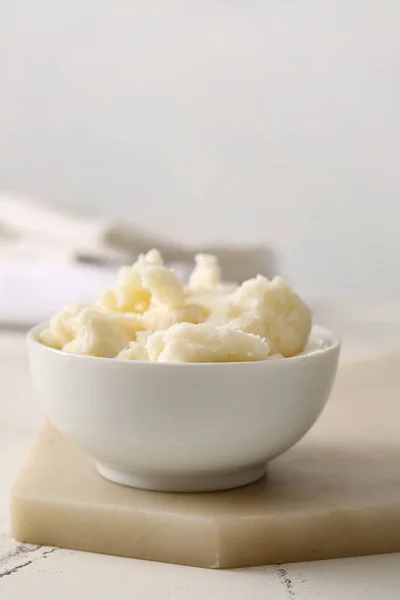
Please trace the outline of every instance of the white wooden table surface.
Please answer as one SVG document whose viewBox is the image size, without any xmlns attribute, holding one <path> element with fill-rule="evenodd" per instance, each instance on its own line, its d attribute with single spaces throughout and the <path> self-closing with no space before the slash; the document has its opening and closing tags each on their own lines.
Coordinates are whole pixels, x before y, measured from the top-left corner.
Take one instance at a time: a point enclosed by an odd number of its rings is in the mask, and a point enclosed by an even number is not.
<svg viewBox="0 0 400 600">
<path fill-rule="evenodd" d="M 214 571 L 41 547 L 27 546 L 14 542 L 10 537 L 8 519 L 8 500 L 11 484 L 28 450 L 42 417 L 31 393 L 23 335 L 2 333 L 0 337 L 0 600 L 21 600 L 25 598 L 45 600 L 85 599 L 108 600 L 114 597 L 120 600 L 219 600 L 223 597 L 240 600 L 319 600 L 400 600 L 400 555 L 390 555 L 222 571 Z M 345 336 L 343 360 L 350 360 L 400 347 L 400 323 L 388 323 L 383 320 L 378 324 L 357 323 L 341 325 Z"/>
</svg>

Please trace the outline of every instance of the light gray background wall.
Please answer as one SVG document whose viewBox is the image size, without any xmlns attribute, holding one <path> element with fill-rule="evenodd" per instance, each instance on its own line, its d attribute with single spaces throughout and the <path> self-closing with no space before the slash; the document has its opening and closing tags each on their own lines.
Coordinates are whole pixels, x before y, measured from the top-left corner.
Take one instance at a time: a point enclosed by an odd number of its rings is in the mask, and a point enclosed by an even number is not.
<svg viewBox="0 0 400 600">
<path fill-rule="evenodd" d="M 14 0 L 0 5 L 0 187 L 27 192 L 59 204 L 110 212 L 183 240 L 253 240 L 271 242 L 283 253 L 285 271 L 304 289 L 319 286 L 329 292 L 350 296 L 400 298 L 400 184 L 399 180 L 400 102 L 400 3 L 396 0 L 168 0 L 70 0 L 62 3 L 51 0 Z"/>
</svg>

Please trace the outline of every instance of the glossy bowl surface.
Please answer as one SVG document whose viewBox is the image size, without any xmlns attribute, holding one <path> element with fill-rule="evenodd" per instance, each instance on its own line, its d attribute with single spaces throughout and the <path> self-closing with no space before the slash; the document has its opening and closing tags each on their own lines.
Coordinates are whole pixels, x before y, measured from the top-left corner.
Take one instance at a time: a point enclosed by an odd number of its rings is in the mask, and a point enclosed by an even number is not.
<svg viewBox="0 0 400 600">
<path fill-rule="evenodd" d="M 169 491 L 203 491 L 232 488 L 249 483 L 263 476 L 267 462 L 287 450 L 303 437 L 319 416 L 327 401 L 336 375 L 340 345 L 334 334 L 325 328 L 314 327 L 310 339 L 318 342 L 320 349 L 307 354 L 287 359 L 240 363 L 156 363 L 110 359 L 69 354 L 45 346 L 36 339 L 43 325 L 32 329 L 27 339 L 32 380 L 39 398 L 48 416 L 61 433 L 78 444 L 95 459 L 99 473 L 114 482 L 139 488 Z"/>
</svg>

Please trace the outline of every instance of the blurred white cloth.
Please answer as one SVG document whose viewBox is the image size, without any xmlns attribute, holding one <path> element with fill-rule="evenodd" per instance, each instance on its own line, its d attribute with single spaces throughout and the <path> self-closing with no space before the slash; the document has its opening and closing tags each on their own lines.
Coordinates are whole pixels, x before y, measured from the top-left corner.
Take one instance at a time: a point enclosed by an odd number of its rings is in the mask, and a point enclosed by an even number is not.
<svg viewBox="0 0 400 600">
<path fill-rule="evenodd" d="M 77 302 L 88 303 L 93 301 L 102 289 L 111 285 L 115 277 L 115 269 L 92 267 L 84 265 L 54 265 L 33 261 L 29 263 L 16 261 L 0 263 L 0 325 L 28 327 L 45 320 L 63 306 Z"/>
<path fill-rule="evenodd" d="M 45 319 L 61 306 L 75 301 L 92 302 L 102 288 L 109 286 L 115 277 L 115 269 L 124 264 L 131 264 L 139 254 L 155 247 L 161 251 L 167 264 L 175 268 L 179 276 L 185 281 L 193 265 L 193 255 L 199 252 L 209 252 L 218 255 L 225 280 L 240 281 L 259 273 L 269 276 L 275 275 L 274 256 L 270 249 L 264 246 L 238 246 L 188 247 L 166 241 L 150 234 L 145 234 L 133 225 L 126 225 L 101 217 L 90 217 L 58 211 L 33 199 L 9 193 L 0 194 L 0 323 L 29 325 Z"/>
</svg>

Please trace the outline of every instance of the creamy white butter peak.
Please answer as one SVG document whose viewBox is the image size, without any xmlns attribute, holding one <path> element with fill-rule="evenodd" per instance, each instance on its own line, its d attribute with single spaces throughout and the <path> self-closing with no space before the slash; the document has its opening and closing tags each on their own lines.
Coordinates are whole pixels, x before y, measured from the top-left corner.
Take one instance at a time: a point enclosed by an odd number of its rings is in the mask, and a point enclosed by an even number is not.
<svg viewBox="0 0 400 600">
<path fill-rule="evenodd" d="M 77 304 L 64 308 L 51 319 L 49 325 L 40 335 L 40 341 L 51 347 L 72 353 L 100 357 L 159 362 L 240 362 L 291 357 L 305 350 L 311 327 L 311 311 L 305 303 L 280 276 L 270 280 L 260 275 L 246 281 L 239 286 L 222 282 L 219 264 L 216 256 L 200 254 L 195 257 L 196 265 L 186 286 L 179 280 L 174 271 L 165 267 L 161 254 L 155 249 L 141 255 L 134 265 L 120 268 L 115 286 L 105 291 L 95 304 L 87 306 Z"/>
</svg>

